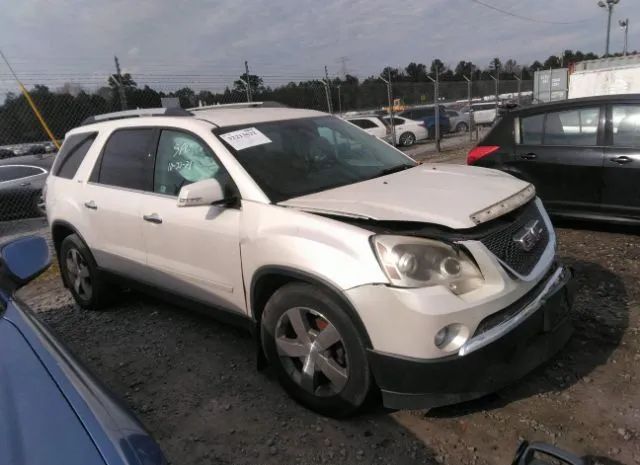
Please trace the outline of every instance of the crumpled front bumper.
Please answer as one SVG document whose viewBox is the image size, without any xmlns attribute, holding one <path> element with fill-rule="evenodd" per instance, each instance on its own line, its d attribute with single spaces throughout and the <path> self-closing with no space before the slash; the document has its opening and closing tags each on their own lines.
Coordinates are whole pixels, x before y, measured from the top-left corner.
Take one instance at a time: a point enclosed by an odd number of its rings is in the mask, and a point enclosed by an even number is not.
<svg viewBox="0 0 640 465">
<path fill-rule="evenodd" d="M 538 287 L 530 293 L 522 304 L 522 310 L 513 317 L 483 334 L 472 338 L 458 354 L 444 358 L 430 359 L 413 359 L 369 350 L 369 361 L 376 381 L 382 392 L 385 407 L 400 409 L 431 408 L 474 399 L 495 391 L 517 380 L 552 357 L 568 340 L 572 332 L 570 311 L 573 301 L 574 289 L 571 269 L 560 267 Z M 474 346 L 469 345 L 475 341 L 483 342 Z"/>
</svg>

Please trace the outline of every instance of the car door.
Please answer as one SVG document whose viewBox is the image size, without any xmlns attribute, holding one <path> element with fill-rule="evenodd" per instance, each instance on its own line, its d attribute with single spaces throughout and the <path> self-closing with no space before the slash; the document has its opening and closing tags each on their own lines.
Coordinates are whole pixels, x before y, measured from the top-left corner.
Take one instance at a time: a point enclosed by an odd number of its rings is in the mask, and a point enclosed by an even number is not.
<svg viewBox="0 0 640 465">
<path fill-rule="evenodd" d="M 403 118 L 394 115 L 393 120 L 393 126 L 395 127 L 396 135 L 399 137 L 402 133 L 408 129 L 406 125 L 406 120 Z M 389 117 L 384 117 L 383 120 L 387 125 L 391 125 L 391 118 Z"/>
<path fill-rule="evenodd" d="M 361 118 L 363 119 L 353 119 L 348 121 L 364 130 L 371 135 L 381 138 L 386 137 L 386 131 L 381 125 L 379 126 L 375 123 L 369 119 Z"/>
<path fill-rule="evenodd" d="M 607 106 L 607 129 L 606 133 L 607 145 L 604 150 L 604 160 L 602 198 L 602 208 L 608 212 L 623 216 L 640 216 L 640 104 L 615 104 Z"/>
<path fill-rule="evenodd" d="M 47 174 L 47 170 L 38 166 L 24 165 L 4 165 L 0 166 L 0 220 L 15 216 L 30 216 L 35 213 L 40 201 L 40 194 Z"/>
<path fill-rule="evenodd" d="M 237 192 L 230 177 L 207 143 L 195 134 L 177 128 L 163 128 L 158 135 L 153 182 L 153 192 L 146 196 L 141 213 L 149 270 L 149 278 L 157 286 L 205 304 L 239 312 L 246 311 L 240 252 L 240 231 L 241 211 L 239 206 L 201 206 L 177 207 L 177 197 L 181 188 L 191 183 L 211 178 L 217 179 L 226 189 Z"/>
<path fill-rule="evenodd" d="M 146 281 L 146 253 L 142 233 L 142 203 L 152 186 L 153 178 L 153 144 L 155 129 L 136 127 L 115 130 L 109 137 L 81 194 L 82 198 L 80 205 L 84 213 L 83 221 L 87 226 L 80 229 L 92 252 L 99 266 L 123 276 L 142 281 Z"/>
<path fill-rule="evenodd" d="M 520 139 L 515 146 L 514 157 L 509 163 L 522 177 L 535 185 L 538 194 L 548 208 L 552 210 L 580 210 L 598 208 L 601 196 L 602 170 L 604 152 L 602 129 L 604 125 L 604 116 L 599 105 L 550 112 L 524 115 L 518 118 Z"/>
</svg>

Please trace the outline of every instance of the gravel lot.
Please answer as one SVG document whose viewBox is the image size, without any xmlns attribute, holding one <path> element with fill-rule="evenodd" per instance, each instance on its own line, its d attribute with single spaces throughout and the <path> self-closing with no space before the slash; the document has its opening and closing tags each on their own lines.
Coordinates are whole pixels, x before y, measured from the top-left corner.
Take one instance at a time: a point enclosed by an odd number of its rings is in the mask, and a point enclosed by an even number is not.
<svg viewBox="0 0 640 465">
<path fill-rule="evenodd" d="M 76 307 L 60 283 L 56 266 L 21 292 L 23 296 L 81 360 L 137 413 L 160 443 L 172 464 L 386 463 L 508 464 L 520 438 L 555 443 L 582 455 L 611 458 L 607 463 L 640 464 L 640 240 L 636 230 L 565 223 L 558 224 L 559 256 L 574 267 L 579 288 L 574 314 L 575 333 L 566 348 L 553 360 L 513 386 L 481 400 L 435 410 L 391 412 L 379 409 L 343 422 L 319 417 L 294 403 L 280 389 L 270 371 L 257 372 L 254 344 L 249 335 L 210 319 L 134 293 L 124 293 L 118 305 L 108 312 L 85 312 Z M 459 162 L 464 159 L 468 146 L 452 137 L 441 154 L 434 154 L 429 143 L 408 150 L 419 160 Z"/>
</svg>

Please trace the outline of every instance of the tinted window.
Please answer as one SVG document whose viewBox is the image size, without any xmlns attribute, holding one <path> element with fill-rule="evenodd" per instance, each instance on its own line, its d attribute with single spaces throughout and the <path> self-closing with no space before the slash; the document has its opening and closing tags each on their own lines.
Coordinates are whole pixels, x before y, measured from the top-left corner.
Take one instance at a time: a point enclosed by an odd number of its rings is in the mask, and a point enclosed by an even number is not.
<svg viewBox="0 0 640 465">
<path fill-rule="evenodd" d="M 178 195 L 181 188 L 186 185 L 206 179 L 217 178 L 223 175 L 223 170 L 214 157 L 212 152 L 208 146 L 194 136 L 184 132 L 171 130 L 162 130 L 157 150 L 154 173 L 154 192 L 170 195 Z M 223 186 L 225 180 L 220 179 Z"/>
<path fill-rule="evenodd" d="M 72 179 L 75 175 L 80 165 L 96 137 L 97 133 L 71 135 L 66 138 L 56 158 L 56 161 L 52 173 L 57 176 L 68 179 Z"/>
<path fill-rule="evenodd" d="M 447 111 L 446 114 L 447 116 L 452 117 L 456 117 L 458 116 L 458 112 L 454 111 Z"/>
<path fill-rule="evenodd" d="M 580 145 L 585 146 L 592 145 L 596 145 L 599 119 L 599 108 L 584 108 L 565 111 L 548 113 L 545 120 L 544 141 L 544 145 Z"/>
<path fill-rule="evenodd" d="M 363 119 L 358 119 L 356 120 L 350 120 L 350 122 L 358 126 L 363 129 L 377 128 L 376 127 L 378 126 L 376 124 L 369 120 Z"/>
<path fill-rule="evenodd" d="M 536 145 L 542 144 L 543 130 L 544 118 L 544 114 L 525 117 L 520 119 L 521 144 Z"/>
<path fill-rule="evenodd" d="M 258 123 L 250 127 L 242 126 L 221 128 L 213 130 L 270 199 L 275 202 L 340 186 L 351 184 L 382 175 L 389 169 L 404 165 L 411 166 L 413 162 L 379 139 L 371 137 L 341 119 L 327 116 Z M 252 134 L 245 143 L 236 143 L 237 135 L 243 132 Z"/>
<path fill-rule="evenodd" d="M 413 119 L 419 119 L 428 117 L 436 115 L 435 114 L 435 110 L 432 108 L 428 108 L 424 109 L 414 110 L 413 115 Z"/>
<path fill-rule="evenodd" d="M 104 148 L 99 175 L 98 182 L 102 184 L 141 190 L 147 190 L 151 189 L 150 180 L 152 159 L 150 152 L 153 129 L 127 129 L 117 131 L 112 134 Z"/>
<path fill-rule="evenodd" d="M 398 126 L 406 124 L 405 120 L 403 120 L 399 118 L 393 118 L 393 122 L 394 126 Z M 383 120 L 386 124 L 390 125 L 391 123 L 391 119 L 387 117 L 385 118 L 383 118 Z"/>
<path fill-rule="evenodd" d="M 627 147 L 640 147 L 640 105 L 614 105 L 612 113 L 613 133 L 613 145 Z"/>
<path fill-rule="evenodd" d="M 0 182 L 16 180 L 22 178 L 42 174 L 45 172 L 41 169 L 36 167 L 26 166 L 16 166 L 10 165 L 8 166 L 0 166 Z"/>
</svg>

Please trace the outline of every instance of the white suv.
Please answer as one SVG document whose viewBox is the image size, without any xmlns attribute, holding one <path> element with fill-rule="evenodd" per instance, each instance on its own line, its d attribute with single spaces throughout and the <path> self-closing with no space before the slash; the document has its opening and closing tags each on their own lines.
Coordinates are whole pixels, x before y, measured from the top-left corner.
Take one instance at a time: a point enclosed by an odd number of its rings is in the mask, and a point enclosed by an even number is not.
<svg viewBox="0 0 640 465">
<path fill-rule="evenodd" d="M 520 377 L 553 355 L 570 335 L 570 270 L 555 263 L 555 233 L 533 186 L 497 171 L 463 166 L 418 164 L 396 149 L 339 118 L 315 111 L 254 106 L 249 107 L 137 112 L 98 116 L 68 133 L 47 183 L 46 207 L 63 280 L 81 308 L 102 308 L 114 297 L 113 286 L 135 286 L 175 298 L 175 302 L 238 322 L 254 331 L 260 351 L 275 370 L 284 388 L 301 403 L 324 414 L 339 416 L 354 412 L 372 393 L 381 392 L 384 405 L 393 408 L 433 407 L 481 396 Z"/>
</svg>

